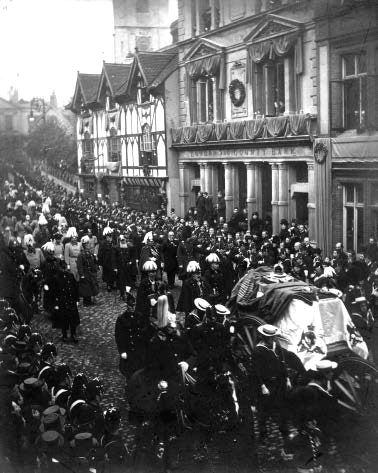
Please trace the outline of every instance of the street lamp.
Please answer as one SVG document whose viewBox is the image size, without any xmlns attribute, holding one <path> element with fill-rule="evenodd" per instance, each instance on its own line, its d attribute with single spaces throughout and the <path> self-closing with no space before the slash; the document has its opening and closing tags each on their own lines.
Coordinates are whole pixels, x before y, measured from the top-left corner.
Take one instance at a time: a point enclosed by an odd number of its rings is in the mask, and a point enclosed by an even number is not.
<svg viewBox="0 0 378 473">
<path fill-rule="evenodd" d="M 42 119 L 45 124 L 46 120 L 46 104 L 44 99 L 42 98 L 35 97 L 31 100 L 30 105 L 30 113 L 28 118 L 30 123 L 34 122 L 36 118 L 34 115 L 34 113 L 33 109 L 38 112 L 42 112 Z"/>
</svg>

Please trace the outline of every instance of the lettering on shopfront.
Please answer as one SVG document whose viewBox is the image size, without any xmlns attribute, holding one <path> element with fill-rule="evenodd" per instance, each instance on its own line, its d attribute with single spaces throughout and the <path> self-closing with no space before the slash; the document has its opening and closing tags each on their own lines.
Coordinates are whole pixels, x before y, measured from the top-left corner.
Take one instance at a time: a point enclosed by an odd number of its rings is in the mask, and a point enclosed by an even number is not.
<svg viewBox="0 0 378 473">
<path fill-rule="evenodd" d="M 261 148 L 251 149 L 229 150 L 203 150 L 180 153 L 180 158 L 187 159 L 192 158 L 202 158 L 206 157 L 211 158 L 229 158 L 234 159 L 247 158 L 251 158 L 255 157 L 260 158 L 265 157 L 269 158 L 274 157 L 288 157 L 305 156 L 310 155 L 310 149 L 294 147 L 284 148 L 276 147 L 274 148 Z"/>
</svg>

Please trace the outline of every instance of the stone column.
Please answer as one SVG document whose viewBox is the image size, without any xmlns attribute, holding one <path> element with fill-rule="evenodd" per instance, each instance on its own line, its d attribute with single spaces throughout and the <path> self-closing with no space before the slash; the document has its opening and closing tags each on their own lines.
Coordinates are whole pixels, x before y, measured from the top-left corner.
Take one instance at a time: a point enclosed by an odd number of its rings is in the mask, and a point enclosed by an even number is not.
<svg viewBox="0 0 378 473">
<path fill-rule="evenodd" d="M 208 192 L 209 196 L 212 196 L 212 165 L 208 163 L 205 163 L 204 166 L 204 186 L 203 190 L 207 192 Z"/>
<path fill-rule="evenodd" d="M 285 114 L 291 114 L 296 112 L 295 107 L 296 103 L 295 92 L 294 67 L 294 62 L 293 57 L 289 56 L 284 58 L 284 66 L 285 88 Z"/>
<path fill-rule="evenodd" d="M 232 214 L 234 206 L 233 197 L 233 165 L 230 163 L 223 163 L 225 171 L 225 192 L 226 214 L 226 220 L 228 221 L 230 218 Z"/>
<path fill-rule="evenodd" d="M 183 162 L 179 162 L 179 186 L 180 212 L 180 216 L 183 217 L 190 206 L 190 202 L 191 182 L 194 176 L 194 168 L 187 163 Z"/>
<path fill-rule="evenodd" d="M 271 167 L 272 177 L 272 202 L 271 200 L 272 208 L 272 229 L 273 233 L 277 233 L 279 229 L 279 220 L 278 209 L 279 191 L 278 168 L 278 164 L 274 163 L 270 163 Z"/>
<path fill-rule="evenodd" d="M 206 173 L 207 164 L 202 162 L 203 163 L 199 163 L 200 169 L 200 190 L 201 192 L 205 192 L 207 190 L 206 187 L 206 177 L 205 173 Z"/>
<path fill-rule="evenodd" d="M 278 220 L 284 219 L 288 219 L 288 165 L 285 163 L 278 163 L 278 186 L 279 190 L 278 197 Z"/>
<path fill-rule="evenodd" d="M 214 205 L 217 201 L 218 185 L 218 167 L 214 164 L 212 163 L 208 165 L 211 171 L 210 174 L 210 181 L 209 188 L 208 193 L 209 191 L 209 197 L 213 198 Z"/>
<path fill-rule="evenodd" d="M 247 170 L 247 198 L 248 216 L 248 220 L 250 220 L 253 212 L 257 211 L 256 185 L 256 167 L 255 163 L 249 163 L 245 163 Z"/>
<path fill-rule="evenodd" d="M 316 204 L 315 185 L 314 162 L 308 162 L 308 202 L 307 206 L 308 210 L 308 220 L 309 236 L 310 240 L 316 244 L 317 233 L 316 228 Z"/>
<path fill-rule="evenodd" d="M 262 218 L 263 208 L 262 186 L 262 167 L 258 164 L 256 164 L 255 175 L 255 184 L 256 192 L 255 190 L 256 200 L 256 210 L 259 214 L 260 218 Z"/>
</svg>

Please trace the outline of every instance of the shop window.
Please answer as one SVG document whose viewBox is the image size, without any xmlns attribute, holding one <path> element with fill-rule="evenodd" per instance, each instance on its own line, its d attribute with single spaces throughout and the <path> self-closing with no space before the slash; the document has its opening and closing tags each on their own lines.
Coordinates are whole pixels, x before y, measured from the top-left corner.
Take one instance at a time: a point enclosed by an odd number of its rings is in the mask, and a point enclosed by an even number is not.
<svg viewBox="0 0 378 473">
<path fill-rule="evenodd" d="M 111 162 L 117 162 L 121 161 L 121 141 L 119 137 L 117 135 L 117 131 L 114 127 L 110 131 L 110 135 L 108 139 L 108 161 Z"/>
<path fill-rule="evenodd" d="M 362 184 L 346 184 L 344 187 L 344 213 L 343 224 L 344 246 L 348 251 L 354 251 L 358 252 L 362 251 L 365 242 L 364 237 L 364 215 L 365 211 L 364 198 L 364 188 Z"/>
<path fill-rule="evenodd" d="M 343 56 L 343 89 L 344 125 L 345 129 L 364 129 L 366 126 L 367 89 L 366 52 L 364 52 L 357 54 L 348 54 Z"/>
<path fill-rule="evenodd" d="M 91 140 L 91 136 L 89 132 L 87 130 L 84 134 L 84 138 L 82 142 L 83 154 L 83 156 L 93 156 L 94 154 L 94 143 L 92 138 Z"/>
</svg>

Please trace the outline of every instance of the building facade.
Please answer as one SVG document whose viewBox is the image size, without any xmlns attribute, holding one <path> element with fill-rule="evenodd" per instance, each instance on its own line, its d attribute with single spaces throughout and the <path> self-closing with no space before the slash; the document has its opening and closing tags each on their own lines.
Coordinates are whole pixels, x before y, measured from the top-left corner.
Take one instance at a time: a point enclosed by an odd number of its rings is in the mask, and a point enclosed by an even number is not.
<svg viewBox="0 0 378 473">
<path fill-rule="evenodd" d="M 171 115 L 178 116 L 178 103 L 175 91 L 178 80 L 177 63 L 177 52 L 172 50 L 160 53 L 154 52 L 137 52 L 130 64 L 112 64 L 104 63 L 102 73 L 98 75 L 78 74 L 77 82 L 72 107 L 79 117 L 77 126 L 80 187 L 82 193 L 97 199 L 108 198 L 112 201 L 120 201 L 128 206 L 142 210 L 156 210 L 167 198 L 169 207 L 178 206 L 178 164 L 170 149 L 170 135 L 165 132 L 172 124 Z"/>
<path fill-rule="evenodd" d="M 137 49 L 140 51 L 150 51 L 160 49 L 171 44 L 172 40 L 170 25 L 176 9 L 176 2 L 173 0 L 113 0 L 115 63 L 122 63 Z"/>
<path fill-rule="evenodd" d="M 347 170 L 334 153 L 335 141 L 329 151 L 322 139 L 331 140 L 334 126 L 330 124 L 329 100 L 335 104 L 332 120 L 338 107 L 349 126 L 354 126 L 364 118 L 362 70 L 358 69 L 359 60 L 354 58 L 355 69 L 342 79 L 342 70 L 335 71 L 336 64 L 340 65 L 341 46 L 352 23 L 355 31 L 344 45 L 345 52 L 352 43 L 356 51 L 363 43 L 372 52 L 367 77 L 376 74 L 376 47 L 373 39 L 376 34 L 377 12 L 372 2 L 362 1 L 351 11 L 349 2 L 342 0 L 335 1 L 331 11 L 327 10 L 332 2 L 312 2 L 295 0 L 257 1 L 236 0 L 180 1 L 178 27 L 180 112 L 176 125 L 172 130 L 173 146 L 177 152 L 180 174 L 181 214 L 195 204 L 197 190 L 207 191 L 215 202 L 219 189 L 224 193 L 227 218 L 235 208 L 247 207 L 249 216 L 255 211 L 272 217 L 273 231 L 278 232 L 282 218 L 309 224 L 310 238 L 328 252 L 335 240 L 344 240 L 346 248 L 357 248 L 358 236 L 347 236 L 359 218 L 367 231 L 367 214 L 360 213 L 359 187 L 353 187 L 353 206 L 350 200 L 352 191 L 336 177 Z M 346 96 L 345 81 L 342 94 L 337 97 L 333 91 L 342 80 L 348 80 L 349 94 L 347 98 L 350 110 L 341 112 L 342 102 Z M 366 20 L 372 22 L 363 42 L 363 31 L 366 27 L 361 15 L 364 8 Z M 375 167 L 376 155 L 370 148 L 369 154 L 370 168 Z M 374 185 L 365 183 L 364 195 L 373 194 Z M 343 219 L 341 227 L 335 223 L 341 214 Z M 354 98 L 357 90 L 360 98 L 358 104 Z M 346 10 L 352 18 L 346 20 Z M 372 111 L 375 106 L 372 101 L 369 106 Z M 337 158 L 339 163 L 336 168 L 333 163 Z M 333 54 L 340 54 L 337 62 Z M 340 203 L 341 192 L 345 202 Z M 375 143 L 370 136 L 367 142 Z M 355 160 L 351 172 L 357 166 Z"/>
</svg>

